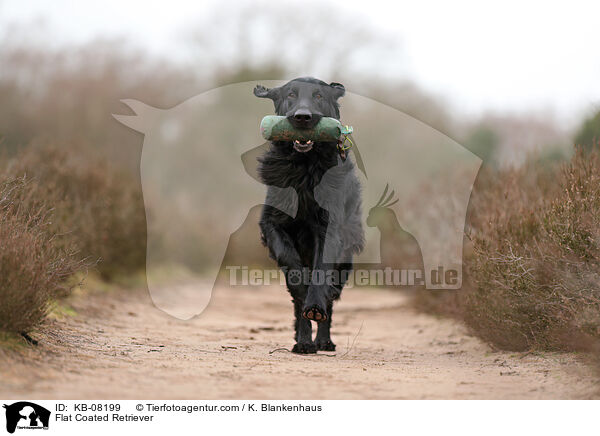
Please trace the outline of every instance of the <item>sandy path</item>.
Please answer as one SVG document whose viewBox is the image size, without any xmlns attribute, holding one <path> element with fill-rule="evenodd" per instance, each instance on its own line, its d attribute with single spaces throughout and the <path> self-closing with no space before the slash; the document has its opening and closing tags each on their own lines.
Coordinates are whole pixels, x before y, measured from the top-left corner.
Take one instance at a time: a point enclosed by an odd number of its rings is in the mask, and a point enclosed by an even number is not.
<svg viewBox="0 0 600 436">
<path fill-rule="evenodd" d="M 282 351 L 270 352 L 275 349 L 292 347 L 291 305 L 289 296 L 280 287 L 261 290 L 238 288 L 217 290 L 208 309 L 196 320 L 185 322 L 176 320 L 155 309 L 144 292 L 111 292 L 78 298 L 72 303 L 79 315 L 62 321 L 54 321 L 54 332 L 40 335 L 41 344 L 19 358 L 0 355 L 0 398 L 76 399 L 129 398 L 211 399 L 224 398 L 277 399 L 435 399 L 598 398 L 599 386 L 590 369 L 568 354 L 527 355 L 496 352 L 467 333 L 465 328 L 456 322 L 418 313 L 410 307 L 408 297 L 400 293 L 381 290 L 347 289 L 334 314 L 333 340 L 339 345 L 336 353 L 301 356 Z"/>
</svg>

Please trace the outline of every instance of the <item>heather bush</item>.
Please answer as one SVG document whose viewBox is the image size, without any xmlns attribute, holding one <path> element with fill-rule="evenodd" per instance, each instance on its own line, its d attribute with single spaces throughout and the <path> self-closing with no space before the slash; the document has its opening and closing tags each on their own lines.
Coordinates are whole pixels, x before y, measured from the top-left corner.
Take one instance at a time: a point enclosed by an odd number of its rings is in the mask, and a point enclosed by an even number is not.
<svg viewBox="0 0 600 436">
<path fill-rule="evenodd" d="M 69 280 L 74 274 L 85 266 L 74 249 L 64 248 L 60 236 L 51 233 L 51 210 L 41 201 L 32 197 L 33 185 L 24 178 L 0 182 L 0 330 L 12 332 L 28 332 L 43 320 L 53 299 L 65 295 L 69 288 Z"/>
<path fill-rule="evenodd" d="M 570 162 L 561 165 L 541 166 L 532 161 L 520 168 L 497 171 L 487 169 L 480 175 L 473 192 L 467 226 L 468 254 L 464 260 L 466 279 L 462 291 L 437 294 L 423 292 L 415 301 L 421 309 L 456 316 L 465 321 L 472 331 L 498 348 L 516 350 L 595 350 L 600 342 L 600 250 L 600 152 L 578 148 Z"/>
<path fill-rule="evenodd" d="M 560 350 L 590 348 L 600 337 L 600 289 L 597 278 L 600 271 L 598 242 L 600 235 L 600 157 L 597 150 L 589 152 L 579 148 L 569 163 L 546 174 L 547 170 L 526 167 L 511 174 L 501 174 L 496 183 L 509 201 L 487 202 L 488 220 L 471 222 L 471 229 L 474 255 L 466 264 L 472 285 L 461 297 L 465 322 L 484 338 L 501 348 Z M 526 181 L 533 176 L 537 183 Z"/>
<path fill-rule="evenodd" d="M 34 197 L 42 199 L 53 208 L 53 218 L 49 226 L 51 232 L 65 234 L 61 241 L 65 246 L 78 249 L 84 257 L 98 262 L 96 267 L 105 279 L 141 269 L 145 264 L 146 236 L 146 224 L 141 189 L 132 176 L 118 169 L 119 165 L 94 155 L 90 149 L 80 149 L 76 147 L 63 148 L 52 146 L 30 146 L 23 149 L 8 166 L 7 172 L 14 177 L 21 177 L 25 175 L 34 181 Z"/>
</svg>

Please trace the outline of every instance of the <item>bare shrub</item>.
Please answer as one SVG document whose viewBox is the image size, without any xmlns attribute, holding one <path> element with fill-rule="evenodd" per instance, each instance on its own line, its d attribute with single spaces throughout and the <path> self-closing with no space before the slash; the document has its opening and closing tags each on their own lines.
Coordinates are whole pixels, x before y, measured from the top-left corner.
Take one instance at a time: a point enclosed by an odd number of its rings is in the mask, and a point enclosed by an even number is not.
<svg viewBox="0 0 600 436">
<path fill-rule="evenodd" d="M 546 170 L 529 166 L 510 174 L 500 174 L 497 183 L 512 202 L 494 201 L 479 205 L 488 211 L 490 219 L 472 223 L 474 257 L 466 266 L 474 286 L 462 295 L 464 320 L 480 335 L 501 348 L 518 349 L 572 350 L 591 347 L 600 337 L 600 289 L 597 279 L 599 270 L 600 202 L 600 158 L 597 150 L 589 153 L 579 148 L 570 162 L 559 169 Z"/>
<path fill-rule="evenodd" d="M 485 170 L 480 176 L 474 189 L 468 222 L 469 254 L 465 257 L 466 283 L 460 292 L 433 295 L 429 293 L 420 295 L 416 301 L 420 309 L 460 317 L 478 335 L 498 348 L 516 350 L 536 349 L 545 350 L 595 350 L 600 342 L 600 244 L 600 154 L 597 149 L 590 152 L 578 149 L 570 162 L 561 166 L 541 166 L 532 161 L 520 168 L 499 171 Z"/>
<path fill-rule="evenodd" d="M 37 325 L 45 316 L 52 299 L 65 295 L 68 290 L 68 279 L 84 265 L 78 258 L 74 250 L 63 248 L 59 241 L 60 236 L 50 234 L 51 210 L 41 202 L 31 197 L 32 187 L 24 178 L 1 182 L 0 188 L 0 330 L 15 332 L 27 332 Z M 24 200 L 29 204 L 24 207 Z"/>
<path fill-rule="evenodd" d="M 52 221 L 49 225 L 51 232 L 66 234 L 62 241 L 67 247 L 76 247 L 85 257 L 99 261 L 97 267 L 103 277 L 109 279 L 117 275 L 141 269 L 145 264 L 146 240 L 146 223 L 141 189 L 132 176 L 118 169 L 106 160 L 95 155 L 88 149 L 79 149 L 75 147 L 37 146 L 32 145 L 22 150 L 9 165 L 8 172 L 15 177 L 30 176 L 35 182 L 35 198 L 40 198 L 52 205 L 54 211 Z"/>
</svg>

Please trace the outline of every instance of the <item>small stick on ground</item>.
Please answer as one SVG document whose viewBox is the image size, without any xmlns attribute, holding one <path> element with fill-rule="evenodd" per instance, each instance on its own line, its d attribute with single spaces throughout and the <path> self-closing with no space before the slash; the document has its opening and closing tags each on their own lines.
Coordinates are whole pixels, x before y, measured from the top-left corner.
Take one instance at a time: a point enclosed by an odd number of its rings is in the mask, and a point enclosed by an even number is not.
<svg viewBox="0 0 600 436">
<path fill-rule="evenodd" d="M 344 357 L 349 354 L 349 353 L 352 349 L 353 348 L 358 337 L 363 327 L 364 323 L 363 321 L 358 331 L 354 337 L 352 343 L 346 352 L 339 357 Z"/>
<path fill-rule="evenodd" d="M 30 344 L 36 346 L 40 343 L 35 339 L 32 338 L 29 334 L 25 332 L 21 332 L 21 336 Z"/>
<path fill-rule="evenodd" d="M 292 353 L 290 352 L 292 351 L 286 348 L 278 348 L 273 350 L 272 350 L 268 353 L 271 354 L 272 354 L 279 351 L 284 351 Z"/>
</svg>

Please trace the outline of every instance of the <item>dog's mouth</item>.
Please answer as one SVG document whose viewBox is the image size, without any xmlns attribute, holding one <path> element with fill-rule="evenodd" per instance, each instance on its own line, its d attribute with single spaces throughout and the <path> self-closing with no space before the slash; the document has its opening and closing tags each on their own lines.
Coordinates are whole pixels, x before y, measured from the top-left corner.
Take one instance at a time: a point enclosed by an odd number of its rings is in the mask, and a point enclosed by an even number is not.
<svg viewBox="0 0 600 436">
<path fill-rule="evenodd" d="M 303 153 L 305 153 L 309 151 L 313 148 L 313 142 L 312 140 L 304 141 L 295 140 L 293 146 L 296 151 Z"/>
</svg>

